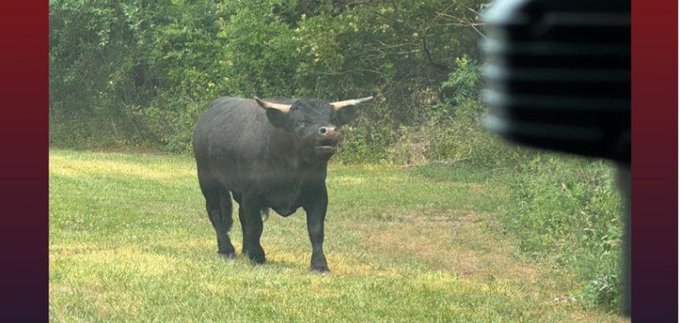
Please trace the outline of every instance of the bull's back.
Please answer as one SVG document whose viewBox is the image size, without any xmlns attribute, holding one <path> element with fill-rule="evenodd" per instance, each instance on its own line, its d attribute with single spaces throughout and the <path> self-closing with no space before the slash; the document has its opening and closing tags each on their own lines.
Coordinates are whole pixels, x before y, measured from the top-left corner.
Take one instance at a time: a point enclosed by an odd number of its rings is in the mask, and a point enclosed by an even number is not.
<svg viewBox="0 0 680 323">
<path fill-rule="evenodd" d="M 267 160 L 269 138 L 275 130 L 268 121 L 263 109 L 253 100 L 229 97 L 222 97 L 212 102 L 209 107 L 198 120 L 193 139 L 193 147 L 199 173 L 212 177 L 232 189 L 243 189 L 258 183 L 251 183 L 258 169 L 265 165 L 259 165 Z"/>
<path fill-rule="evenodd" d="M 248 100 L 240 98 L 222 97 L 212 102 L 209 107 L 201 116 L 198 121 L 194 133 L 193 140 L 194 152 L 205 152 L 207 146 L 216 140 L 222 142 L 226 139 L 228 139 L 242 135 L 256 123 L 258 111 L 256 104 L 253 100 Z"/>
</svg>

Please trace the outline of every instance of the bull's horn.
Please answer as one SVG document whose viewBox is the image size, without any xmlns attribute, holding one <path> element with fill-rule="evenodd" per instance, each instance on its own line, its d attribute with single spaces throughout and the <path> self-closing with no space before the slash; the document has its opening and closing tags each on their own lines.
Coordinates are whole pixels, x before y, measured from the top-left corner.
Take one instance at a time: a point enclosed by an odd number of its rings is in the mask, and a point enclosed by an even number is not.
<svg viewBox="0 0 680 323">
<path fill-rule="evenodd" d="M 253 97 L 259 105 L 264 108 L 272 108 L 280 111 L 286 113 L 290 110 L 291 106 L 292 105 L 285 104 L 275 103 L 263 100 L 257 97 Z"/>
<path fill-rule="evenodd" d="M 341 101 L 330 103 L 334 108 L 335 110 L 339 110 L 344 107 L 352 105 L 356 105 L 363 102 L 373 99 L 373 95 L 368 97 L 357 99 L 353 99 Z"/>
</svg>

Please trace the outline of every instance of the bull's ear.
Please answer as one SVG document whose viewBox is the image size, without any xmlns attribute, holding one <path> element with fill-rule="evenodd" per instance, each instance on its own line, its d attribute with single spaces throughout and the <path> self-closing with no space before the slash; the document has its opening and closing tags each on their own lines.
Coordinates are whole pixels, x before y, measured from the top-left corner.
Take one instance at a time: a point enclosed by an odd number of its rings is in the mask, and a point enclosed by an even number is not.
<svg viewBox="0 0 680 323">
<path fill-rule="evenodd" d="M 355 106 L 353 105 L 349 105 L 351 106 L 346 106 L 341 109 L 337 110 L 336 113 L 337 125 L 339 126 L 347 124 L 354 120 L 357 116 L 357 110 Z"/>
<path fill-rule="evenodd" d="M 277 127 L 284 128 L 286 128 L 290 126 L 290 120 L 288 114 L 277 109 L 271 108 L 266 108 L 265 112 L 266 112 L 267 117 L 272 124 Z"/>
<path fill-rule="evenodd" d="M 288 113 L 290 109 L 291 105 L 276 103 L 263 100 L 257 97 L 253 98 L 255 99 L 259 106 L 265 109 L 267 117 L 271 123 L 275 126 L 284 128 L 288 126 L 290 122 L 289 123 Z"/>
</svg>

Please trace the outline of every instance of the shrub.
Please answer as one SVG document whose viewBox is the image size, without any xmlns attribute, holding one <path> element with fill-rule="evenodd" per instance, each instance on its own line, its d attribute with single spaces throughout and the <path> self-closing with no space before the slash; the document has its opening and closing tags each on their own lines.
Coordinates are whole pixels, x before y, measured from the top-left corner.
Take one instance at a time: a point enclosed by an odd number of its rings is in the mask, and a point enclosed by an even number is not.
<svg viewBox="0 0 680 323">
<path fill-rule="evenodd" d="M 576 293 L 588 306 L 602 306 L 611 310 L 617 310 L 621 300 L 620 259 L 621 248 L 622 224 L 619 205 L 620 201 L 614 181 L 614 173 L 611 166 L 603 161 L 596 161 L 551 154 L 538 153 L 531 159 L 518 165 L 517 172 L 510 180 L 514 202 L 509 208 L 505 221 L 508 232 L 519 237 L 520 248 L 524 253 L 537 257 L 550 259 L 555 266 L 572 270 L 578 273 L 584 283 Z"/>
</svg>

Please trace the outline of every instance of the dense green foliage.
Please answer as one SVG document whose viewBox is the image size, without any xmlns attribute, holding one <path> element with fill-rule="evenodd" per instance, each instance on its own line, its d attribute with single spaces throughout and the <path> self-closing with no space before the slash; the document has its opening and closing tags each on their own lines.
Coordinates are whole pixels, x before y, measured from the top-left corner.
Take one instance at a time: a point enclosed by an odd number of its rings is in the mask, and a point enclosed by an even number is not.
<svg viewBox="0 0 680 323">
<path fill-rule="evenodd" d="M 575 294 L 588 305 L 601 306 L 614 310 L 619 308 L 621 300 L 621 286 L 620 267 L 622 224 L 620 217 L 620 197 L 616 194 L 615 173 L 608 163 L 546 155 L 535 155 L 533 159 L 520 165 L 515 179 L 507 181 L 511 184 L 514 200 L 513 205 L 505 218 L 506 230 L 519 238 L 520 249 L 535 258 L 548 259 L 558 268 L 575 269 L 577 274 L 584 280 L 584 286 Z"/>
<path fill-rule="evenodd" d="M 470 85 L 467 80 L 452 87 L 441 85 L 461 62 L 468 65 L 467 55 L 475 57 L 478 37 L 473 25 L 482 0 L 465 0 L 454 3 L 445 0 L 411 1 L 369 1 L 359 4 L 354 1 L 270 0 L 213 2 L 209 1 L 182 1 L 160 2 L 131 1 L 121 2 L 106 0 L 93 3 L 75 0 L 51 0 L 50 93 L 51 141 L 61 146 L 142 145 L 158 146 L 171 151 L 187 151 L 192 127 L 198 115 L 216 97 L 226 95 L 249 97 L 255 96 L 316 97 L 332 100 L 373 95 L 378 99 L 363 111 L 362 118 L 349 130 L 348 158 L 379 160 L 396 140 L 393 130 L 398 127 L 419 125 L 442 113 L 453 115 L 452 97 L 463 94 L 475 95 L 475 85 L 462 91 L 456 87 Z"/>
<path fill-rule="evenodd" d="M 606 164 L 538 153 L 504 145 L 481 128 L 479 120 L 484 111 L 479 96 L 481 83 L 478 69 L 476 13 L 486 1 L 472 0 L 379 1 L 319 0 L 182 1 L 151 2 L 136 0 L 121 2 L 114 1 L 50 0 L 50 139 L 53 146 L 89 148 L 143 146 L 174 152 L 189 152 L 190 136 L 197 116 L 215 98 L 223 95 L 244 96 L 309 96 L 333 100 L 372 95 L 377 99 L 363 108 L 359 118 L 345 129 L 345 140 L 335 160 L 348 164 L 375 163 L 405 165 L 442 164 L 434 168 L 415 168 L 418 174 L 438 182 L 452 173 L 495 178 L 489 185 L 507 185 L 506 195 L 468 195 L 476 203 L 497 203 L 502 232 L 524 255 L 575 275 L 578 287 L 569 291 L 585 305 L 596 305 L 613 311 L 620 299 L 618 265 L 621 230 L 616 190 L 612 183 L 612 171 Z M 383 208 L 398 202 L 393 199 L 381 199 Z M 74 207 L 83 208 L 79 200 L 59 211 Z M 446 200 L 440 193 L 438 201 Z"/>
</svg>

